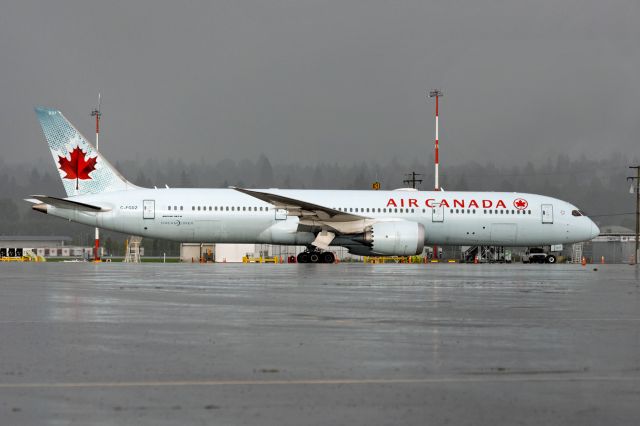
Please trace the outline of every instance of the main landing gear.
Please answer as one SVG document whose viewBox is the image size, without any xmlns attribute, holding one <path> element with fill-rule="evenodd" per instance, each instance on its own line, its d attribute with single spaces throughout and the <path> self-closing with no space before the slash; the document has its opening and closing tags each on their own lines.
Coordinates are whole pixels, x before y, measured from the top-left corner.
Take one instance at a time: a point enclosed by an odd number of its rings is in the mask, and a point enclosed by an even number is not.
<svg viewBox="0 0 640 426">
<path fill-rule="evenodd" d="M 317 250 L 308 250 L 298 254 L 297 259 L 297 263 L 335 263 L 335 255 L 331 252 L 324 252 Z"/>
</svg>

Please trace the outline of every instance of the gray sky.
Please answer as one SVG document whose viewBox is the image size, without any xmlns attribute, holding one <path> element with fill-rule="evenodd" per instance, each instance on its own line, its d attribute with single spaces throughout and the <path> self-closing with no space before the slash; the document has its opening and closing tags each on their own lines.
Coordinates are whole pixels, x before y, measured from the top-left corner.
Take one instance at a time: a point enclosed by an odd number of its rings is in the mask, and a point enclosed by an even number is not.
<svg viewBox="0 0 640 426">
<path fill-rule="evenodd" d="M 640 1 L 600 1 L 575 0 L 523 1 L 326 0 L 132 1 L 56 1 L 4 0 L 0 8 L 0 143 L 2 159 L 9 162 L 49 157 L 32 107 L 40 104 L 59 108 L 88 136 L 94 131 L 89 114 L 99 90 L 103 93 L 102 149 L 111 160 L 180 157 L 186 161 L 255 158 L 263 151 L 275 163 L 386 161 L 393 157 L 432 162 L 433 104 L 424 98 L 427 88 L 441 87 L 445 93 L 441 110 L 441 158 L 446 165 L 471 161 L 519 163 L 542 161 L 559 153 L 606 157 L 608 150 L 638 156 L 640 149 Z"/>
</svg>

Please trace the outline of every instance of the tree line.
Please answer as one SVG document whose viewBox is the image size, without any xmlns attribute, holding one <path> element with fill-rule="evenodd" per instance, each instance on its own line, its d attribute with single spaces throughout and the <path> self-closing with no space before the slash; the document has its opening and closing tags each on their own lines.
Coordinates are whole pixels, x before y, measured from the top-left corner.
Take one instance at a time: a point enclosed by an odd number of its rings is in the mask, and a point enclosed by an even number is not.
<svg viewBox="0 0 640 426">
<path fill-rule="evenodd" d="M 292 163 L 273 164 L 264 154 L 254 160 L 246 159 L 239 161 L 224 159 L 212 164 L 202 161 L 186 162 L 181 159 L 135 161 L 131 160 L 116 162 L 115 166 L 128 180 L 142 187 L 223 187 L 325 189 L 370 189 L 373 182 L 380 182 L 382 190 L 402 187 L 407 174 L 413 171 L 421 173 L 423 181 L 417 189 L 432 190 L 434 180 L 432 167 L 414 159 L 410 161 L 395 158 L 383 163 L 358 162 L 349 165 L 322 163 L 307 165 Z M 552 196 L 571 202 L 585 211 L 600 225 L 619 225 L 634 228 L 634 215 L 626 214 L 634 211 L 634 198 L 629 192 L 629 186 L 626 180 L 629 165 L 638 164 L 638 159 L 617 154 L 605 159 L 590 159 L 583 155 L 578 160 L 563 154 L 542 164 L 527 163 L 510 165 L 472 162 L 441 167 L 440 186 L 446 191 L 460 190 L 526 192 Z M 50 161 L 39 161 L 35 164 L 10 164 L 0 160 L 0 235 L 67 235 L 72 237 L 74 245 L 93 245 L 93 229 L 31 211 L 30 204 L 22 200 L 32 194 L 65 195 L 57 173 Z M 143 243 L 146 255 L 178 255 L 179 244 L 162 240 L 144 239 Z M 103 232 L 103 243 L 112 254 L 119 255 L 124 251 L 125 235 L 112 232 Z"/>
</svg>

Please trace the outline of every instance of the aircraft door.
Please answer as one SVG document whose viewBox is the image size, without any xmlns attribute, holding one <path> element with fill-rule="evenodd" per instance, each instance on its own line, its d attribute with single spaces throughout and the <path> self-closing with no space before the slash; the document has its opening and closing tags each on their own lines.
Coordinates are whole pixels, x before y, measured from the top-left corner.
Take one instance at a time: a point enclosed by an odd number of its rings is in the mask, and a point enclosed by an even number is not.
<svg viewBox="0 0 640 426">
<path fill-rule="evenodd" d="M 542 223 L 553 223 L 553 205 L 549 204 L 542 204 L 541 208 L 542 210 Z"/>
<path fill-rule="evenodd" d="M 288 212 L 286 209 L 282 209 L 276 208 L 275 211 L 275 219 L 278 220 L 286 220 L 287 218 Z"/>
<path fill-rule="evenodd" d="M 143 200 L 143 219 L 154 219 L 155 217 L 155 200 Z"/>
<path fill-rule="evenodd" d="M 439 206 L 437 207 L 433 207 L 432 210 L 432 222 L 443 222 L 444 220 L 444 206 Z"/>
</svg>

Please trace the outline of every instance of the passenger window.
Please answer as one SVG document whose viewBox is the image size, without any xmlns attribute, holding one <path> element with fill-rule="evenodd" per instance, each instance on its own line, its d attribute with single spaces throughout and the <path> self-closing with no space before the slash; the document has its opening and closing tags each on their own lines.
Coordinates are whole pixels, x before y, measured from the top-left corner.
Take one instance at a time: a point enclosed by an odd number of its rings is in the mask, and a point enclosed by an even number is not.
<svg viewBox="0 0 640 426">
<path fill-rule="evenodd" d="M 171 210 L 171 206 L 168 206 L 168 210 Z"/>
<path fill-rule="evenodd" d="M 183 210 L 183 206 L 180 206 L 180 210 L 182 211 Z"/>
<path fill-rule="evenodd" d="M 195 211 L 195 206 L 192 206 L 192 210 Z"/>
</svg>

